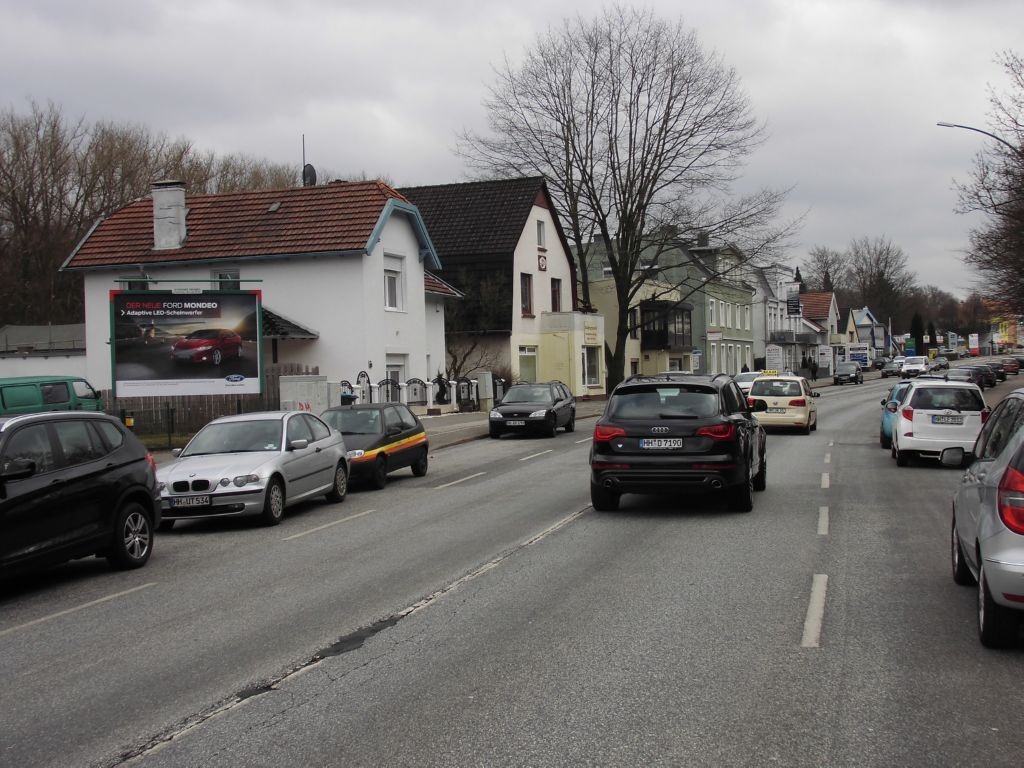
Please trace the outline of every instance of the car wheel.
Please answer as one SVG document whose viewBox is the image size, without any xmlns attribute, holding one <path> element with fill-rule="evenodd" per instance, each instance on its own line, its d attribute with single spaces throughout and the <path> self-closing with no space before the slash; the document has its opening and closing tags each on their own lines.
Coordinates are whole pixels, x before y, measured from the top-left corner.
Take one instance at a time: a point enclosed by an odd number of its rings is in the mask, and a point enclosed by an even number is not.
<svg viewBox="0 0 1024 768">
<path fill-rule="evenodd" d="M 766 490 L 767 478 L 767 473 L 766 458 L 762 452 L 757 475 L 754 477 L 752 486 L 754 491 L 762 491 Z"/>
<path fill-rule="evenodd" d="M 377 458 L 372 471 L 370 482 L 371 487 L 377 490 L 383 489 L 387 483 L 387 463 L 386 458 L 382 455 Z"/>
<path fill-rule="evenodd" d="M 894 448 L 897 467 L 904 467 L 908 466 L 910 457 L 908 452 L 899 450 L 894 444 Z"/>
<path fill-rule="evenodd" d="M 276 478 L 272 478 L 267 487 L 264 506 L 261 517 L 264 524 L 270 526 L 276 525 L 280 523 L 283 517 L 285 502 L 285 495 L 282 482 Z"/>
<path fill-rule="evenodd" d="M 212 354 L 212 361 L 213 365 L 218 366 L 222 363 L 222 353 L 220 349 L 215 349 Z"/>
<path fill-rule="evenodd" d="M 575 411 L 573 411 L 570 416 L 569 420 L 565 426 L 565 432 L 570 433 L 574 432 L 575 426 Z"/>
<path fill-rule="evenodd" d="M 993 648 L 1003 648 L 1016 643 L 1019 618 L 1016 612 L 997 604 L 992 598 L 990 593 L 982 564 L 979 571 L 978 581 L 978 630 L 980 642 L 986 647 Z"/>
<path fill-rule="evenodd" d="M 428 470 L 428 452 L 425 447 L 421 456 L 412 466 L 412 474 L 417 477 L 422 477 L 426 475 Z"/>
<path fill-rule="evenodd" d="M 813 430 L 811 431 L 817 431 L 818 425 L 818 421 L 817 412 L 815 411 L 813 424 L 811 429 Z"/>
<path fill-rule="evenodd" d="M 597 511 L 618 511 L 620 499 L 620 494 L 616 492 L 591 482 L 590 489 L 592 506 Z"/>
<path fill-rule="evenodd" d="M 162 520 L 158 527 L 158 531 L 162 532 L 166 532 L 170 531 L 174 528 L 176 521 L 174 520 Z"/>
<path fill-rule="evenodd" d="M 345 467 L 343 463 L 339 463 L 336 467 L 333 484 L 330 491 L 326 494 L 326 498 L 329 502 L 336 503 L 343 501 L 347 493 L 347 486 L 348 476 Z"/>
<path fill-rule="evenodd" d="M 801 429 L 802 434 L 807 435 L 811 434 L 811 420 L 809 414 L 807 422 Z"/>
<path fill-rule="evenodd" d="M 752 479 L 749 475 L 743 483 L 732 488 L 728 491 L 727 504 L 728 508 L 732 511 L 741 512 L 750 512 L 753 508 L 753 484 Z"/>
<path fill-rule="evenodd" d="M 141 567 L 147 562 L 151 554 L 153 535 L 150 518 L 145 508 L 137 502 L 128 502 L 122 506 L 115 519 L 115 526 L 110 550 L 107 556 L 109 561 L 114 567 L 127 570 Z"/>
<path fill-rule="evenodd" d="M 547 437 L 551 438 L 555 437 L 557 429 L 557 417 L 553 412 L 549 418 L 545 428 L 545 433 Z"/>
<path fill-rule="evenodd" d="M 960 543 L 957 528 L 955 515 L 952 520 L 951 539 L 951 562 L 953 579 L 955 583 L 966 586 L 974 584 L 975 580 L 963 557 L 962 549 Z"/>
</svg>

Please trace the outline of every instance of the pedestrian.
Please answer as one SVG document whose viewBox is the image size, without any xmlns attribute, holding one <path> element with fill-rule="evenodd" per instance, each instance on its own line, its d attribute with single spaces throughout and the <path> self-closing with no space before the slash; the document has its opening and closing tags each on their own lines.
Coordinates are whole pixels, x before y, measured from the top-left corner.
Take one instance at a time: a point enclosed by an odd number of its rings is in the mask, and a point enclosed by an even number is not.
<svg viewBox="0 0 1024 768">
<path fill-rule="evenodd" d="M 816 380 L 818 371 L 818 366 L 817 361 L 812 358 L 810 362 L 810 368 L 811 376 L 812 380 Z"/>
<path fill-rule="evenodd" d="M 749 368 L 745 363 L 742 365 L 741 372 L 749 372 Z"/>
</svg>

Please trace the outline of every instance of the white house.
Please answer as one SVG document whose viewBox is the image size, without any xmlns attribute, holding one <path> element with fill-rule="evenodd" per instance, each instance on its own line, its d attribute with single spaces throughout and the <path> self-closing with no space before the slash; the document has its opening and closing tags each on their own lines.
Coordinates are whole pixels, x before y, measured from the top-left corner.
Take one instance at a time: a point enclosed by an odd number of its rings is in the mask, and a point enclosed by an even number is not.
<svg viewBox="0 0 1024 768">
<path fill-rule="evenodd" d="M 404 196 L 380 181 L 348 182 L 277 190 L 189 196 L 180 182 L 157 183 L 151 197 L 137 200 L 96 223 L 61 268 L 84 273 L 87 378 L 99 389 L 111 387 L 111 292 L 120 289 L 180 290 L 257 289 L 263 294 L 263 364 L 293 362 L 317 367 L 330 381 L 352 380 L 363 370 L 374 380 L 430 379 L 445 360 L 443 303 L 460 294 L 430 272 L 441 266 L 419 211 Z"/>
</svg>

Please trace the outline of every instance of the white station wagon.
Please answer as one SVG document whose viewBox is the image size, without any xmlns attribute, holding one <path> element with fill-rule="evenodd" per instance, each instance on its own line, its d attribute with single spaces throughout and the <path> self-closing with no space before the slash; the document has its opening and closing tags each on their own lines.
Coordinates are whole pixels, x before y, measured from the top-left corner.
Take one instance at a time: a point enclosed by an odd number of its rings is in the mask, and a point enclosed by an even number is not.
<svg viewBox="0 0 1024 768">
<path fill-rule="evenodd" d="M 893 422 L 891 452 L 898 466 L 906 466 L 913 457 L 939 458 L 945 448 L 960 447 L 967 454 L 971 453 L 978 435 L 989 414 L 981 389 L 973 383 L 929 378 L 914 379 L 899 403 L 891 402 L 885 406 L 895 414 Z"/>
</svg>

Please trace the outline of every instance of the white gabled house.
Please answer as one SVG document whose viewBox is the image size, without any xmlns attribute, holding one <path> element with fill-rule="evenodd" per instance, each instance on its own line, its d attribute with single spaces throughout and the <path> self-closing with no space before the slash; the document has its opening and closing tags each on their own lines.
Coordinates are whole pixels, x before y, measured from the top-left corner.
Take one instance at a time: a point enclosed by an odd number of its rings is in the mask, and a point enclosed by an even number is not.
<svg viewBox="0 0 1024 768">
<path fill-rule="evenodd" d="M 96 223 L 61 268 L 84 274 L 87 377 L 100 390 L 112 387 L 110 292 L 119 288 L 169 290 L 182 286 L 261 290 L 263 310 L 263 363 L 296 363 L 317 367 L 330 381 L 351 380 L 366 370 L 374 382 L 388 377 L 402 382 L 412 377 L 428 380 L 445 361 L 444 301 L 460 294 L 430 272 L 441 266 L 419 211 L 402 195 L 381 181 L 349 182 L 276 190 L 188 196 L 180 182 L 164 182 L 154 185 L 151 197 L 139 199 Z"/>
</svg>

